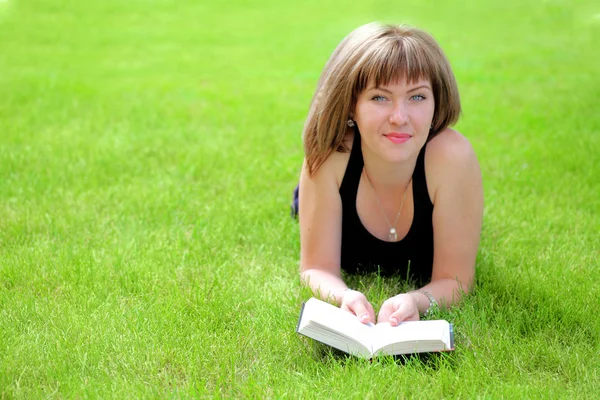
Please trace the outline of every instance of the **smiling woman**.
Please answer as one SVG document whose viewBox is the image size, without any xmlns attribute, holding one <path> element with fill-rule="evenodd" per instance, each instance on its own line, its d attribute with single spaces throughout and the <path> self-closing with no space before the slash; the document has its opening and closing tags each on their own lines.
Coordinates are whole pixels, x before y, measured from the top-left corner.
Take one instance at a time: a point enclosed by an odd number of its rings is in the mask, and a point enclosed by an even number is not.
<svg viewBox="0 0 600 400">
<path fill-rule="evenodd" d="M 396 325 L 404 320 L 417 320 L 434 305 L 449 306 L 458 302 L 462 294 L 467 293 L 473 282 L 483 211 L 483 195 L 479 165 L 470 143 L 459 133 L 448 127 L 458 121 L 460 104 L 456 82 L 448 61 L 435 40 L 428 34 L 412 27 L 372 23 L 361 27 L 350 33 L 335 49 L 320 78 L 304 128 L 305 159 L 300 179 L 299 196 L 299 214 L 301 234 L 301 276 L 317 296 L 334 301 L 342 308 L 354 314 L 364 323 L 376 321 L 372 305 L 362 293 L 348 289 L 341 276 L 342 270 L 353 273 L 374 272 L 412 278 L 423 286 L 416 291 L 399 294 L 385 301 L 376 320 Z"/>
</svg>

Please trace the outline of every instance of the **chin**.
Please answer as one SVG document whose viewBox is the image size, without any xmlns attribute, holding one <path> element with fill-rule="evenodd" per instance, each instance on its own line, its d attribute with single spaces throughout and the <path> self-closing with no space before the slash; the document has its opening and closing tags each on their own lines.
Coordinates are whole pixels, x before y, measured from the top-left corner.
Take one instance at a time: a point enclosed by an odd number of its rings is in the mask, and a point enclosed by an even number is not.
<svg viewBox="0 0 600 400">
<path fill-rule="evenodd" d="M 386 161 L 394 163 L 399 163 L 404 162 L 410 160 L 418 155 L 418 150 L 413 146 L 397 146 L 394 148 L 387 147 L 380 152 L 380 156 Z"/>
<path fill-rule="evenodd" d="M 401 163 L 411 160 L 413 154 L 404 152 L 400 154 L 397 152 L 394 154 L 388 154 L 384 157 L 383 157 L 385 161 L 392 163 L 398 164 Z"/>
</svg>

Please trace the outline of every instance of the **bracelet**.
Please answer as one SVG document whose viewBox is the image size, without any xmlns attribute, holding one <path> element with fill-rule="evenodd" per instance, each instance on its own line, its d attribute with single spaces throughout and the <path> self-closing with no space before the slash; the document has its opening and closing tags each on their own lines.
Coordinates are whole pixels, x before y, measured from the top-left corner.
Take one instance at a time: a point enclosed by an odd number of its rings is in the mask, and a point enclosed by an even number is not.
<svg viewBox="0 0 600 400">
<path fill-rule="evenodd" d="M 429 305 L 427 309 L 423 314 L 424 315 L 429 315 L 439 308 L 437 301 L 435 299 L 432 294 L 427 291 L 422 289 L 414 290 L 414 292 L 416 292 L 424 294 L 429 300 Z"/>
</svg>

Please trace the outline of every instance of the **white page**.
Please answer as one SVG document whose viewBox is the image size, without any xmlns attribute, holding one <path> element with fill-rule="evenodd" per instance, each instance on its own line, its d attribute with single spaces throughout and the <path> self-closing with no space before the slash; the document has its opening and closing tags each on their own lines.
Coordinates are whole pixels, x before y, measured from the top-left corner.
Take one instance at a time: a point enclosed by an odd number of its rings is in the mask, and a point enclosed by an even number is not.
<svg viewBox="0 0 600 400">
<path fill-rule="evenodd" d="M 342 335 L 354 339 L 362 344 L 371 351 L 372 347 L 371 339 L 373 334 L 374 325 L 369 326 L 360 322 L 356 316 L 335 306 L 319 300 L 310 298 L 305 304 L 304 309 L 304 315 L 301 327 L 312 321 L 313 321 L 324 327 L 329 327 L 333 331 L 337 331 Z M 305 322 L 305 316 L 308 317 Z"/>
<path fill-rule="evenodd" d="M 376 340 L 373 340 L 373 347 L 375 351 L 389 344 L 395 343 L 406 342 L 435 341 L 443 341 L 449 349 L 450 345 L 448 337 L 449 325 L 447 321 L 441 320 L 433 320 L 429 321 L 408 321 L 400 323 L 398 326 L 392 326 L 388 323 L 380 323 L 375 326 L 375 330 Z"/>
<path fill-rule="evenodd" d="M 302 334 L 351 354 L 367 357 L 377 354 L 405 354 L 413 352 L 423 352 L 452 350 L 452 331 L 451 326 L 446 320 L 414 321 L 402 322 L 399 326 L 393 327 L 388 323 L 372 324 L 362 324 L 356 316 L 333 305 L 315 298 L 311 298 L 305 303 L 297 331 Z"/>
</svg>

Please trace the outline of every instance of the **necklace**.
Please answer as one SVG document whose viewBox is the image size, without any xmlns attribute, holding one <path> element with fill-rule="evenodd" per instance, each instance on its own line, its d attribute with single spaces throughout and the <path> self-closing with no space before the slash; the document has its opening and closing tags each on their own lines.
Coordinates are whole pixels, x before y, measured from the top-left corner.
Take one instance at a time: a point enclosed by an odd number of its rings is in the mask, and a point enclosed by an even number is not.
<svg viewBox="0 0 600 400">
<path fill-rule="evenodd" d="M 363 167 L 363 171 L 367 180 L 372 188 L 376 198 L 378 206 L 386 222 L 390 229 L 388 236 L 389 241 L 395 242 L 398 238 L 396 228 L 397 223 L 400 216 L 402 212 L 403 206 L 406 198 L 408 186 L 412 180 L 412 177 L 410 178 L 405 187 L 403 196 L 401 204 L 393 225 L 390 223 L 382 206 L 378 195 L 365 169 Z"/>
</svg>

